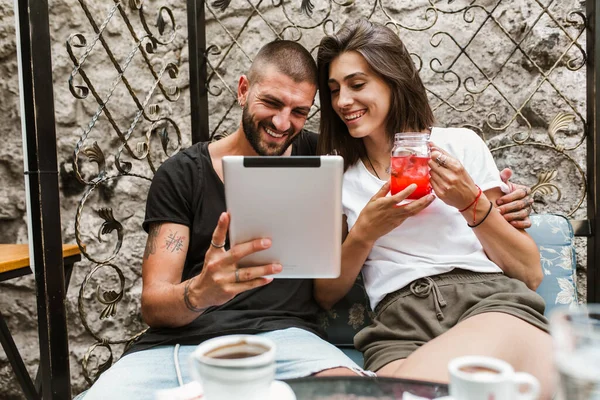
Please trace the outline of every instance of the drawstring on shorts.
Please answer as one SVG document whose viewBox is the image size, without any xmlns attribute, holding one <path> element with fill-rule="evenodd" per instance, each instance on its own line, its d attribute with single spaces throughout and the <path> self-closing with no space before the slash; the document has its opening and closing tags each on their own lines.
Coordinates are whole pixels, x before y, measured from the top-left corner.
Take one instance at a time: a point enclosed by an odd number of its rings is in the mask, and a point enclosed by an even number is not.
<svg viewBox="0 0 600 400">
<path fill-rule="evenodd" d="M 445 307 L 447 304 L 441 293 L 440 289 L 436 283 L 432 278 L 428 277 L 424 277 L 413 281 L 410 285 L 410 292 L 414 295 L 420 298 L 427 298 L 433 292 L 433 298 L 436 314 L 437 320 L 443 320 L 444 316 L 442 312 L 441 307 Z"/>
<path fill-rule="evenodd" d="M 451 271 L 446 273 L 416 279 L 409 284 L 393 292 L 387 294 L 375 307 L 375 314 L 379 315 L 386 307 L 399 298 L 414 295 L 420 298 L 426 298 L 433 294 L 433 299 L 436 316 L 438 320 L 444 320 L 444 315 L 441 309 L 448 304 L 441 294 L 440 286 L 453 285 L 463 283 L 469 283 L 484 282 L 495 279 L 504 274 L 500 273 L 485 273 L 475 272 L 456 268 Z"/>
</svg>

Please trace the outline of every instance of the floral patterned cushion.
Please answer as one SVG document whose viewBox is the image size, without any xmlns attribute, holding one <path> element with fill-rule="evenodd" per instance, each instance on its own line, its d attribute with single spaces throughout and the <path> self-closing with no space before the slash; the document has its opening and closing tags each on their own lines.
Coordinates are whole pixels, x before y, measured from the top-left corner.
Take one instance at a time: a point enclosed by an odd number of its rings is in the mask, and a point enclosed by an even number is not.
<svg viewBox="0 0 600 400">
<path fill-rule="evenodd" d="M 362 275 L 359 275 L 354 285 L 348 294 L 328 311 L 323 311 L 320 316 L 320 323 L 322 327 L 327 332 L 329 341 L 339 347 L 349 347 L 354 348 L 353 343 L 353 336 L 364 327 L 371 323 L 372 313 L 362 279 Z"/>
<path fill-rule="evenodd" d="M 576 305 L 578 301 L 576 287 L 576 257 L 574 245 L 574 232 L 568 219 L 563 216 L 555 214 L 531 215 L 532 227 L 527 230 L 537 244 L 540 251 L 542 269 L 545 277 L 536 291 L 546 300 L 546 317 L 556 307 L 560 305 Z"/>
<path fill-rule="evenodd" d="M 531 215 L 532 225 L 528 232 L 536 242 L 540 251 L 542 268 L 544 273 L 544 278 L 537 292 L 546 300 L 546 316 L 555 306 L 577 304 L 577 293 L 575 287 L 575 270 L 576 264 L 573 237 L 573 230 L 567 218 L 561 215 L 549 214 Z M 327 331 L 330 342 L 347 351 L 353 348 L 353 337 L 362 328 L 370 324 L 372 313 L 361 276 L 359 276 L 350 292 L 328 312 L 323 311 L 320 317 L 321 326 Z"/>
</svg>

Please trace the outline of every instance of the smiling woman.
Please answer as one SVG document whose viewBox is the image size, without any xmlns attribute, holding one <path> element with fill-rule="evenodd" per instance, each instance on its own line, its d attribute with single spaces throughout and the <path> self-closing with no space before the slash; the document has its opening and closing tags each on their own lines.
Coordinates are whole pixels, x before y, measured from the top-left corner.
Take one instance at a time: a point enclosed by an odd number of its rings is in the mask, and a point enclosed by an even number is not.
<svg viewBox="0 0 600 400">
<path fill-rule="evenodd" d="M 354 138 L 358 139 L 367 137 L 372 131 L 386 131 L 387 118 L 391 105 L 391 89 L 380 75 L 373 73 L 365 59 L 361 54 L 355 51 L 351 51 L 343 53 L 331 62 L 331 73 L 328 81 L 331 94 L 331 103 L 336 114 L 345 121 L 349 134 Z M 384 172 L 385 168 L 381 171 L 375 171 L 379 174 Z"/>
<path fill-rule="evenodd" d="M 328 66 L 318 70 L 321 116 L 319 152 L 323 154 L 331 153 L 335 148 L 344 158 L 346 168 L 365 156 L 361 141 L 352 140 L 358 138 L 368 138 L 369 128 L 375 121 L 380 120 L 374 130 L 383 128 L 389 144 L 393 142 L 395 132 L 420 131 L 426 130 L 434 124 L 433 112 L 429 106 L 426 92 L 410 56 L 404 45 L 398 46 L 393 39 L 400 40 L 391 30 L 375 32 L 361 22 L 355 25 L 362 40 L 368 32 L 369 48 L 355 38 L 347 42 L 342 42 L 338 36 L 326 36 L 319 45 L 318 64 Z M 347 123 L 354 119 L 371 120 L 363 126 L 357 123 Z M 351 135 L 340 135 L 336 133 L 348 131 Z M 371 114 L 369 118 L 364 118 L 362 114 Z"/>
<path fill-rule="evenodd" d="M 542 279 L 539 255 L 535 244 L 526 232 L 515 228 L 498 212 L 491 212 L 495 202 L 507 188 L 485 143 L 472 131 L 462 128 L 432 127 L 434 120 L 424 87 L 408 51 L 396 34 L 386 27 L 364 20 L 344 26 L 336 35 L 324 37 L 317 56 L 322 117 L 319 150 L 323 153 L 337 152 L 346 159 L 342 197 L 347 235 L 342 248 L 342 272 L 339 278 L 331 280 L 320 279 L 315 281 L 315 298 L 325 308 L 329 308 L 349 291 L 358 274 L 362 273 L 371 308 L 376 312 L 372 323 L 354 337 L 355 347 L 364 353 L 365 367 L 381 375 L 435 381 L 448 381 L 447 364 L 450 359 L 469 353 L 504 358 L 517 369 L 530 372 L 542 382 L 546 399 L 553 391 L 552 362 L 548 359 L 551 347 L 542 298 L 533 291 Z M 431 156 L 425 161 L 434 193 L 407 202 L 416 187 L 414 183 L 392 196 L 387 173 L 394 136 L 404 137 L 422 132 L 430 138 Z"/>
</svg>

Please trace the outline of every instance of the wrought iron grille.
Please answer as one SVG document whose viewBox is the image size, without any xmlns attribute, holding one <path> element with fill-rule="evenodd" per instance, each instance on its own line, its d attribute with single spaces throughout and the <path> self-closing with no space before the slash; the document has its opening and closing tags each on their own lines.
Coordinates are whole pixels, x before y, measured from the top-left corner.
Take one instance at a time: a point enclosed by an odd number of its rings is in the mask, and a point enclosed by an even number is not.
<svg viewBox="0 0 600 400">
<path fill-rule="evenodd" d="M 95 340 L 83 357 L 83 375 L 89 384 L 113 362 L 113 345 L 127 344 L 145 330 L 139 318 L 139 290 L 125 290 L 140 280 L 141 272 L 140 261 L 130 256 L 142 254 L 144 239 L 139 227 L 143 218 L 144 200 L 148 185 L 159 164 L 182 147 L 181 124 L 190 125 L 172 110 L 179 106 L 181 80 L 179 76 L 181 52 L 185 46 L 172 8 L 139 1 L 101 3 L 78 0 L 80 16 L 85 23 L 81 31 L 71 34 L 66 41 L 66 50 L 73 67 L 68 80 L 68 89 L 89 116 L 89 122 L 81 130 L 73 153 L 72 174 L 85 188 L 76 207 L 74 236 L 90 267 L 81 284 L 78 297 L 78 313 L 83 327 Z M 126 327 L 125 331 L 113 329 L 115 318 Z M 129 196 L 131 202 L 126 204 L 115 201 Z M 123 246 L 130 250 L 124 253 Z"/>
<path fill-rule="evenodd" d="M 234 130 L 242 112 L 236 106 L 236 79 L 245 69 L 261 44 L 279 38 L 299 41 L 316 55 L 316 46 L 323 35 L 335 32 L 345 21 L 362 17 L 385 24 L 396 31 L 411 52 L 426 86 L 439 126 L 465 126 L 474 130 L 488 143 L 500 168 L 509 166 L 516 172 L 516 180 L 532 186 L 537 212 L 558 212 L 574 218 L 586 219 L 584 203 L 586 198 L 585 147 L 586 132 L 585 109 L 585 12 L 581 1 L 530 0 L 517 2 L 506 0 L 419 0 L 412 2 L 375 0 L 363 1 L 232 1 L 220 0 L 207 4 L 207 31 L 211 40 L 207 44 L 208 78 L 207 87 L 210 94 L 210 138 L 214 139 Z M 316 130 L 319 115 L 317 103 L 307 127 Z"/>
<path fill-rule="evenodd" d="M 206 89 L 209 95 L 209 131 L 204 133 L 205 139 L 214 139 L 234 131 L 242 112 L 236 105 L 236 82 L 244 74 L 261 45 L 277 38 L 296 40 L 316 54 L 316 46 L 323 35 L 335 32 L 346 20 L 364 17 L 386 24 L 397 32 L 410 49 L 427 88 L 439 125 L 470 127 L 486 140 L 500 168 L 512 166 L 517 180 L 532 187 L 538 212 L 557 212 L 579 219 L 586 219 L 586 172 L 585 67 L 585 15 L 580 1 L 534 0 L 416 0 L 412 2 L 375 0 L 282 1 L 246 0 L 206 2 Z M 185 62 L 180 55 L 183 46 L 173 9 L 161 7 L 152 8 L 139 2 L 99 4 L 78 0 L 90 30 L 69 36 L 66 47 L 73 66 L 68 88 L 89 115 L 89 123 L 83 127 L 74 150 L 72 173 L 85 187 L 77 206 L 74 235 L 90 265 L 80 290 L 77 308 L 85 329 L 95 340 L 84 357 L 84 375 L 89 383 L 113 362 L 113 345 L 122 345 L 136 338 L 144 328 L 138 316 L 139 289 L 125 290 L 139 281 L 145 235 L 140 231 L 145 193 L 153 173 L 163 160 L 185 145 L 187 123 L 171 115 L 183 85 L 177 71 Z M 132 210 L 114 202 L 116 192 L 127 192 L 139 207 Z M 112 331 L 115 319 L 128 326 L 128 333 L 117 338 Z M 317 131 L 319 113 L 317 103 L 311 113 L 307 128 Z M 172 53 L 174 60 L 158 65 L 154 63 Z M 108 79 L 97 71 L 113 71 Z M 154 15 L 156 27 L 150 28 L 150 15 Z M 119 25 L 124 33 L 116 34 Z M 191 110 L 197 114 L 208 110 Z"/>
</svg>

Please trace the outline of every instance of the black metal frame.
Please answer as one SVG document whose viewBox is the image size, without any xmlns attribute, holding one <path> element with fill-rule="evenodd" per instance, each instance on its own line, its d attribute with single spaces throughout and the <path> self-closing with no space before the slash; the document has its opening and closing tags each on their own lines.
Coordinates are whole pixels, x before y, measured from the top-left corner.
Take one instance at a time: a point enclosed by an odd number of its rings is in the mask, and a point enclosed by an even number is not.
<svg viewBox="0 0 600 400">
<path fill-rule="evenodd" d="M 593 1 L 586 1 L 586 10 L 588 25 L 586 41 L 587 49 L 587 126 L 588 130 L 587 145 L 588 201 L 588 219 L 591 225 L 591 234 L 588 238 L 587 249 L 587 302 L 600 303 L 600 268 L 596 265 L 600 258 L 600 244 L 596 236 L 599 231 L 600 220 L 598 217 L 600 213 L 600 185 L 598 181 L 600 177 L 600 132 L 598 131 L 600 114 L 600 102 L 598 98 L 600 91 L 600 30 L 598 26 L 600 19 L 600 7 Z"/>
<path fill-rule="evenodd" d="M 205 59 L 206 45 L 205 13 L 204 0 L 187 0 L 188 30 L 189 62 L 190 78 L 190 91 L 192 142 L 208 141 L 210 137 L 209 127 L 208 106 L 208 92 L 206 87 L 207 73 L 207 64 Z"/>
<path fill-rule="evenodd" d="M 19 0 L 14 7 L 17 21 L 18 60 L 21 73 L 22 117 L 24 132 L 24 151 L 26 184 L 29 198 L 30 238 L 36 285 L 42 395 L 43 399 L 70 398 L 70 371 L 65 306 L 65 287 L 62 248 L 55 124 L 53 95 L 52 64 L 47 1 Z"/>
</svg>

